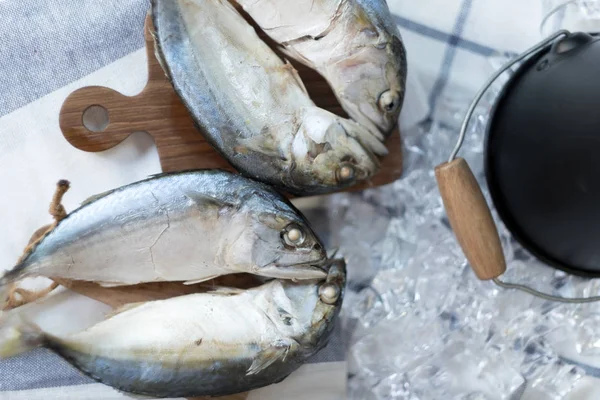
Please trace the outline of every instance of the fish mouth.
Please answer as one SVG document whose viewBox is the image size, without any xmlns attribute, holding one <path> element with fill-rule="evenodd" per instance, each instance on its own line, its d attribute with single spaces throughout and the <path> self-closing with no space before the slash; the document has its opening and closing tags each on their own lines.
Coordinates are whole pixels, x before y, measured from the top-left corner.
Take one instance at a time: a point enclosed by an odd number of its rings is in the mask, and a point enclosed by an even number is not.
<svg viewBox="0 0 600 400">
<path fill-rule="evenodd" d="M 338 303 L 344 296 L 346 285 L 346 275 L 347 271 L 346 266 L 346 260 L 343 258 L 331 258 L 328 264 L 329 266 L 328 275 L 324 282 L 319 289 L 319 293 L 321 300 L 327 304 L 332 305 L 338 304 Z"/>
<path fill-rule="evenodd" d="M 389 130 L 381 126 L 381 123 L 377 123 L 377 122 L 370 118 L 361 110 L 359 106 L 348 99 L 342 99 L 342 103 L 343 107 L 348 109 L 352 119 L 359 124 L 369 131 L 374 137 L 380 141 L 382 141 L 385 139 L 385 135 Z"/>
<path fill-rule="evenodd" d="M 360 111 L 357 105 L 346 99 L 342 99 L 341 102 L 343 107 L 351 110 L 347 113 L 353 118 L 347 121 L 357 126 L 357 128 L 353 129 L 347 126 L 344 126 L 346 133 L 351 137 L 355 138 L 365 150 L 368 153 L 372 154 L 375 158 L 378 156 L 386 156 L 389 152 L 384 143 L 386 137 L 373 121 Z"/>
<path fill-rule="evenodd" d="M 382 156 L 389 154 L 389 152 L 386 146 L 372 135 L 363 127 L 353 120 L 347 119 L 345 120 L 340 120 L 340 124 L 347 138 L 355 142 L 348 147 L 349 154 L 339 159 L 343 163 L 347 163 L 357 170 L 356 172 L 362 172 L 362 174 L 357 174 L 356 178 L 359 180 L 365 179 L 375 174 L 380 169 L 381 163 L 377 155 Z M 365 175 L 361 177 L 357 175 Z"/>
<path fill-rule="evenodd" d="M 320 280 L 325 279 L 328 275 L 328 270 L 326 267 L 329 260 L 326 258 L 317 260 L 292 264 L 284 264 L 272 263 L 261 268 L 256 272 L 260 275 L 278 279 L 297 280 Z"/>
<path fill-rule="evenodd" d="M 328 270 L 327 283 L 335 283 L 339 285 L 342 289 L 345 287 L 346 281 L 347 267 L 345 258 L 342 257 L 338 258 L 333 258 L 336 256 L 332 256 L 328 261 L 329 266 Z"/>
<path fill-rule="evenodd" d="M 354 121 L 365 129 L 371 134 L 372 138 L 363 138 L 366 139 L 364 144 L 370 146 L 377 155 L 386 155 L 379 152 L 384 150 L 382 150 L 381 144 L 387 139 L 397 126 L 397 122 L 399 117 L 400 112 L 399 111 L 392 114 L 377 113 L 377 118 L 376 120 L 368 116 L 364 111 L 360 110 L 359 106 L 348 99 L 342 98 L 340 101 L 343 108 L 349 110 L 348 113 L 352 119 Z"/>
</svg>

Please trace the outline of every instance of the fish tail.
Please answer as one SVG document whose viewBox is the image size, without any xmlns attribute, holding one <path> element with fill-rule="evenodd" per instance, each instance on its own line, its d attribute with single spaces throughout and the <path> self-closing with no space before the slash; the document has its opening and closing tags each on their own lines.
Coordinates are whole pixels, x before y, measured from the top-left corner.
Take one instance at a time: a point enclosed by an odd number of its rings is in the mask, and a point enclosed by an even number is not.
<svg viewBox="0 0 600 400">
<path fill-rule="evenodd" d="M 3 313 L 0 319 L 0 359 L 10 358 L 44 345 L 46 337 L 42 330 L 36 325 L 23 319 L 17 309 Z"/>
</svg>

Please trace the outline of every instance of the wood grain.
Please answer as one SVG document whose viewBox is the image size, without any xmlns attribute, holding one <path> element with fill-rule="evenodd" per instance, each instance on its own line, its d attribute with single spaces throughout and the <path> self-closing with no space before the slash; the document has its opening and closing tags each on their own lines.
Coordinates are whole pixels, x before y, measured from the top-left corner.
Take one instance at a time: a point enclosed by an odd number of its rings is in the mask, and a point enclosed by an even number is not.
<svg viewBox="0 0 600 400">
<path fill-rule="evenodd" d="M 482 280 L 488 280 L 499 277 L 506 271 L 506 263 L 497 228 L 491 214 L 480 187 L 466 161 L 462 157 L 451 162 L 442 164 L 435 169 L 435 173 L 441 195 L 451 226 L 466 257 L 478 278 Z"/>
<path fill-rule="evenodd" d="M 145 29 L 146 49 L 148 64 L 148 82 L 142 92 L 134 96 L 126 96 L 112 89 L 98 86 L 84 87 L 75 91 L 68 96 L 61 108 L 59 122 L 62 133 L 68 142 L 75 147 L 86 152 L 98 152 L 107 150 L 119 144 L 134 132 L 145 131 L 152 136 L 157 147 L 162 171 L 167 172 L 189 169 L 216 168 L 237 172 L 235 168 L 214 149 L 204 138 L 203 134 L 195 126 L 189 113 L 173 89 L 154 54 L 154 42 L 151 33 L 153 29 L 151 18 L 147 16 Z M 346 191 L 356 191 L 388 184 L 401 177 L 403 170 L 402 143 L 398 128 L 390 137 L 386 144 L 390 153 L 383 158 L 381 171 L 369 180 L 354 186 Z M 342 116 L 346 115 L 325 80 L 316 72 L 299 64 L 292 62 L 298 71 L 312 99 L 318 106 Z M 83 122 L 83 114 L 90 106 L 102 106 L 108 111 L 109 122 L 105 129 L 100 132 L 95 132 L 87 129 Z M 263 40 L 268 41 L 265 35 L 261 34 Z"/>
</svg>

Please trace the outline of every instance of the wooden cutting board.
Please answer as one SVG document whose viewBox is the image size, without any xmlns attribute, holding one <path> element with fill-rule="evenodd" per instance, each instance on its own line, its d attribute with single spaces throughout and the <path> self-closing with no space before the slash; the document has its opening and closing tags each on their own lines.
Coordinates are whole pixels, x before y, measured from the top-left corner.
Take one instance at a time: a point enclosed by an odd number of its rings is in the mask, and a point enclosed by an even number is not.
<svg viewBox="0 0 600 400">
<path fill-rule="evenodd" d="M 153 25 L 149 15 L 145 23 L 145 33 L 148 68 L 148 82 L 142 92 L 135 96 L 126 96 L 112 89 L 96 86 L 84 87 L 71 93 L 65 101 L 60 112 L 60 127 L 66 140 L 75 147 L 86 152 L 102 152 L 118 145 L 134 132 L 144 131 L 151 135 L 157 147 L 162 171 L 167 172 L 189 169 L 219 168 L 237 172 L 204 138 L 202 134 L 195 126 L 189 113 L 173 89 L 154 54 Z M 69 281 L 56 279 L 56 282 L 74 291 L 115 307 L 128 303 L 166 298 L 201 291 L 200 285 L 185 286 L 178 283 L 167 283 L 149 284 L 120 288 L 103 288 L 95 284 Z M 389 153 L 382 162 L 381 172 L 369 181 L 346 190 L 353 191 L 389 184 L 402 176 L 403 164 L 400 132 L 396 131 L 387 141 Z M 342 116 L 347 117 L 325 80 L 317 72 L 293 62 L 313 100 L 318 106 Z M 241 287 L 254 281 L 250 275 L 222 277 L 216 283 Z M 247 398 L 247 393 L 222 398 L 228 400 L 241 400 Z M 269 43 L 269 39 L 258 29 L 262 39 Z"/>
</svg>

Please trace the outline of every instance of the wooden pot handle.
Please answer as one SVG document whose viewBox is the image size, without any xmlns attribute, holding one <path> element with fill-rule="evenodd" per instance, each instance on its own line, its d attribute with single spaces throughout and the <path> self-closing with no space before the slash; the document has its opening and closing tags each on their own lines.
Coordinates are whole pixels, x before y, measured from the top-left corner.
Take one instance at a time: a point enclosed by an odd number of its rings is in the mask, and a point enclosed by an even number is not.
<svg viewBox="0 0 600 400">
<path fill-rule="evenodd" d="M 488 280 L 499 277 L 506 271 L 506 264 L 497 228 L 479 185 L 465 160 L 460 157 L 451 162 L 442 164 L 435 168 L 435 173 L 441 195 L 451 226 L 460 245 L 473 270 L 479 279 Z"/>
</svg>

